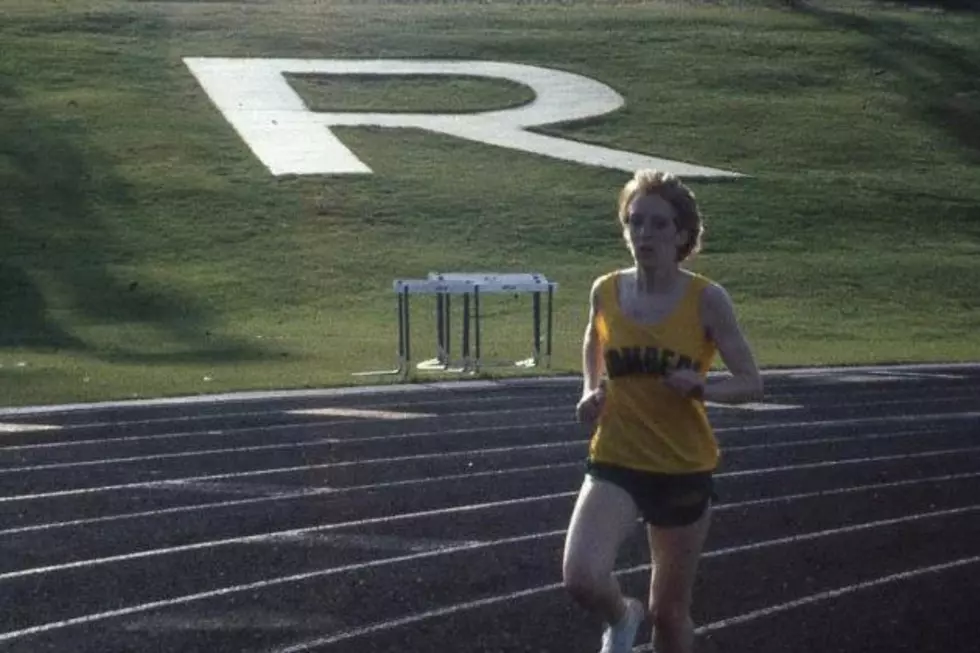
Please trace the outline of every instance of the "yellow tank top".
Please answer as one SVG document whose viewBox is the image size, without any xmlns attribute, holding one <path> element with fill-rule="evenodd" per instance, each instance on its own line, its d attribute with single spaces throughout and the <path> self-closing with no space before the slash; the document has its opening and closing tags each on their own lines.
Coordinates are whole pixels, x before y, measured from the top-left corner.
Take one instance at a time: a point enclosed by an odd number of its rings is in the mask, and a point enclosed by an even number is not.
<svg viewBox="0 0 980 653">
<path fill-rule="evenodd" d="M 687 473 L 712 470 L 717 466 L 719 455 L 717 444 L 702 401 L 682 397 L 661 383 L 665 371 L 685 367 L 693 368 L 705 379 L 716 352 L 715 346 L 706 336 L 700 319 L 700 295 L 710 281 L 701 275 L 692 275 L 682 297 L 669 315 L 656 325 L 648 325 L 636 321 L 621 311 L 618 293 L 619 271 L 600 278 L 596 327 L 605 362 L 607 391 L 606 404 L 590 443 L 589 457 L 594 461 L 659 473 Z"/>
</svg>

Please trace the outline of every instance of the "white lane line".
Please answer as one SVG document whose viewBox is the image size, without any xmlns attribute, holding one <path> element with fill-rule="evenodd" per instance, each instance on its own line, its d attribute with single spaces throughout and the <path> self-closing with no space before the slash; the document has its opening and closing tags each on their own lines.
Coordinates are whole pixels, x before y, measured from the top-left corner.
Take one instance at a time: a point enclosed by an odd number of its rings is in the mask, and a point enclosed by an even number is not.
<svg viewBox="0 0 980 653">
<path fill-rule="evenodd" d="M 732 503 L 721 503 L 714 506 L 712 511 L 721 511 L 738 508 L 762 505 L 825 497 L 901 488 L 922 484 L 939 483 L 976 478 L 980 476 L 980 472 L 967 472 L 956 474 L 951 474 L 890 482 L 866 484 L 821 490 L 748 500 Z"/>
<path fill-rule="evenodd" d="M 353 639 L 460 612 L 559 589 L 563 587 L 563 583 L 554 583 L 511 593 L 504 594 L 409 615 L 396 619 L 377 622 L 365 626 L 275 649 L 273 653 L 299 653 L 319 647 Z M 925 513 L 893 519 L 883 520 L 753 543 L 706 552 L 702 555 L 702 559 L 712 558 L 788 544 L 792 545 L 801 542 L 926 519 L 957 515 L 980 510 L 980 504 L 963 508 Z M 649 563 L 615 571 L 615 575 L 620 576 L 650 570 Z"/>
<path fill-rule="evenodd" d="M 472 456 L 482 456 L 579 446 L 584 448 L 588 444 L 579 439 L 531 445 L 526 445 L 412 455 L 384 458 L 356 460 L 312 465 L 302 465 L 270 469 L 207 475 L 83 488 L 47 492 L 43 493 L 0 497 L 0 504 L 70 496 L 78 496 L 136 489 L 169 489 L 193 481 L 208 481 L 247 478 L 366 465 L 395 463 Z"/>
<path fill-rule="evenodd" d="M 952 373 L 904 371 L 875 369 L 849 371 L 844 370 L 830 374 L 822 373 L 813 373 L 803 372 L 789 375 L 793 378 L 817 378 L 833 382 L 846 383 L 869 383 L 898 382 L 912 380 L 960 380 L 969 378 L 965 375 Z"/>
<path fill-rule="evenodd" d="M 529 394 L 525 393 L 516 395 L 502 395 L 463 397 L 450 396 L 440 400 L 412 402 L 393 402 L 374 405 L 370 408 L 352 407 L 319 407 L 296 409 L 278 408 L 267 410 L 208 413 L 147 419 L 83 422 L 47 426 L 48 429 L 58 429 L 66 432 L 104 428 L 125 429 L 138 426 L 224 420 L 228 421 L 257 417 L 273 417 L 285 414 L 296 415 L 331 416 L 356 418 L 325 422 L 331 426 L 357 424 L 366 419 L 390 420 L 397 419 L 445 418 L 532 413 L 551 410 L 573 410 L 574 395 L 568 395 L 568 405 L 543 405 L 495 410 L 479 410 L 437 413 L 411 412 L 416 409 L 436 406 L 443 408 L 456 404 L 497 402 L 502 403 L 528 401 Z M 187 437 L 207 434 L 214 429 L 203 429 L 197 431 L 111 438 L 58 442 L 35 446 L 79 446 L 138 440 Z M 711 407 L 722 408 L 764 409 L 770 405 L 777 409 L 783 404 L 750 404 L 732 405 L 709 403 Z M 536 395 L 531 398 L 537 401 L 547 401 L 551 394 L 540 397 Z M 300 427 L 309 422 L 295 422 Z M 240 429 L 230 429 L 224 433 L 231 433 Z M 5 427 L 0 422 L 0 432 Z M 262 427 L 243 427 L 249 429 Z"/>
<path fill-rule="evenodd" d="M 341 487 L 318 488 L 304 488 L 291 493 L 282 492 L 276 496 L 208 503 L 61 522 L 34 525 L 8 529 L 0 531 L 0 536 L 5 535 L 68 527 L 105 523 L 116 521 L 233 507 L 285 500 L 306 498 L 321 495 L 333 495 L 363 491 L 370 491 L 490 476 L 501 476 L 532 471 L 547 471 L 581 466 L 581 461 L 564 463 L 553 463 L 531 466 L 474 472 Z M 725 451 L 777 448 L 818 445 L 860 439 L 888 439 L 931 434 L 931 431 L 913 430 L 868 435 L 851 438 L 834 438 L 788 441 L 766 444 L 724 447 Z M 154 482 L 153 487 L 157 489 L 193 490 L 198 482 L 207 483 L 191 479 Z M 762 470 L 750 470 L 754 473 L 791 471 L 801 469 L 800 464 Z M 555 444 L 584 447 L 584 442 L 576 440 Z M 853 459 L 857 462 L 878 462 L 881 457 Z M 721 478 L 740 472 L 728 472 L 715 475 Z M 837 461 L 826 463 L 816 463 L 817 466 L 833 466 Z M 918 458 L 918 454 L 903 454 L 898 457 L 904 459 L 910 455 Z M 811 469 L 815 465 L 811 463 L 804 463 L 803 468 Z M 890 461 L 895 460 L 895 456 L 889 456 L 884 459 Z M 980 446 L 966 451 L 980 451 Z M 40 495 L 27 495 L 31 498 L 36 498 Z M 954 453 L 962 453 L 957 449 Z"/>
<path fill-rule="evenodd" d="M 920 373 L 931 378 L 965 378 L 964 374 L 980 370 L 980 363 L 965 362 L 963 363 L 918 363 L 887 365 L 870 365 L 786 368 L 779 368 L 760 371 L 763 376 L 784 377 L 812 376 L 836 378 L 839 374 L 866 373 L 893 374 L 910 373 Z"/>
<path fill-rule="evenodd" d="M 148 550 L 33 568 L 0 574 L 0 582 L 13 579 L 48 574 L 72 569 L 87 568 L 111 564 L 233 545 L 265 543 L 280 537 L 306 535 L 380 524 L 388 524 L 415 519 L 480 511 L 525 504 L 573 498 L 577 490 L 554 493 L 420 511 L 306 527 L 194 543 Z M 718 474 L 717 478 L 736 477 L 793 471 L 834 464 L 833 460 L 829 463 L 793 465 L 774 468 L 735 471 Z M 744 505 L 758 505 L 758 500 L 752 500 Z M 728 509 L 740 504 L 722 504 Z M 923 457 L 921 453 L 903 457 Z M 793 495 L 794 500 L 801 495 Z M 973 447 L 971 452 L 980 448 Z"/>
<path fill-rule="evenodd" d="M 292 422 L 285 424 L 280 424 L 240 427 L 225 429 L 209 429 L 138 436 L 62 441 L 23 445 L 0 446 L 0 453 L 14 451 L 35 450 L 84 446 L 113 445 L 128 443 L 142 444 L 148 442 L 210 436 L 232 437 L 252 433 L 264 433 L 285 430 L 304 430 L 339 426 L 362 425 L 367 423 L 362 419 Z M 485 415 L 494 416 L 529 413 L 533 414 L 561 410 L 572 414 L 572 410 L 564 406 L 539 407 L 462 412 L 443 416 L 472 418 Z M 343 436 L 336 440 L 350 441 L 381 440 L 399 437 L 412 437 L 418 434 L 397 432 L 393 434 L 363 438 Z M 427 431 L 417 435 L 460 432 L 460 429 L 444 429 L 440 431 Z M 105 425 L 118 425 L 119 423 L 108 423 Z M 463 432 L 476 429 L 462 429 Z"/>
<path fill-rule="evenodd" d="M 574 494 L 568 491 L 557 493 L 459 506 L 434 510 L 429 510 L 308 527 L 200 542 L 178 546 L 147 550 L 131 553 L 21 570 L 0 574 L 0 582 L 15 579 L 43 575 L 73 569 L 87 568 L 120 562 L 124 562 L 232 545 L 249 544 L 266 544 L 280 538 L 301 536 L 327 532 L 346 528 L 385 524 L 424 517 L 474 512 L 535 502 L 566 498 Z"/>
<path fill-rule="evenodd" d="M 247 478 L 377 464 L 386 464 L 426 460 L 455 458 L 469 456 L 481 456 L 536 451 L 550 449 L 583 447 L 587 445 L 587 440 L 577 439 L 530 445 L 523 445 L 418 454 L 385 458 L 367 459 L 310 465 L 305 465 L 179 478 L 53 491 L 41 493 L 0 497 L 0 504 L 62 497 L 86 495 L 136 489 L 170 489 L 189 482 Z M 757 445 L 725 446 L 726 451 L 786 446 L 782 443 L 766 443 Z M 807 443 L 829 442 L 829 439 L 808 439 L 784 444 L 803 446 Z M 752 426 L 727 429 L 717 429 L 716 433 L 724 431 L 733 432 L 757 430 Z M 894 432 L 891 436 L 901 436 L 932 431 L 920 430 Z M 870 434 L 866 436 L 852 436 L 855 440 L 875 438 L 878 434 Z M 565 424 L 549 424 L 548 426 L 572 425 L 577 423 L 569 422 Z M 766 428 L 776 430 L 772 425 Z M 969 446 L 965 451 L 973 451 Z M 832 461 L 824 464 L 836 464 Z"/>
<path fill-rule="evenodd" d="M 29 496 L 34 498 L 43 497 L 67 496 L 112 490 L 140 488 L 156 488 L 188 481 L 251 477 L 307 471 L 359 466 L 467 456 L 506 453 L 516 451 L 528 451 L 560 447 L 565 447 L 584 444 L 582 438 L 577 440 L 552 442 L 530 445 L 507 446 L 473 450 L 447 451 L 380 458 L 360 459 L 310 465 L 302 465 L 271 469 L 261 469 L 257 470 L 152 481 L 147 481 L 107 486 L 54 491 L 38 495 L 17 495 L 0 498 L 0 503 L 21 500 Z M 13 471 L 24 472 L 39 471 L 36 467 L 2 470 L 0 475 Z M 575 424 L 574 421 L 566 424 L 548 424 L 549 428 Z M 160 460 L 152 456 L 149 460 Z"/>
<path fill-rule="evenodd" d="M 0 643 L 80 625 L 85 625 L 111 619 L 179 605 L 282 585 L 296 583 L 338 574 L 461 552 L 564 535 L 565 529 L 500 539 L 438 551 L 431 551 L 331 568 L 211 590 L 48 623 L 0 634 Z M 736 546 L 705 553 L 704 558 L 715 557 L 867 530 L 881 527 L 975 512 L 980 509 L 980 504 L 958 508 L 908 515 L 898 518 L 875 521 Z M 359 636 L 466 610 L 561 588 L 561 582 L 497 596 L 379 623 L 318 640 L 312 646 L 355 638 Z M 617 571 L 617 575 L 633 573 L 650 569 L 648 564 Z M 730 508 L 737 508 L 739 504 L 725 504 Z M 294 648 L 289 651 L 307 650 L 304 648 Z"/>
<path fill-rule="evenodd" d="M 883 373 L 867 372 L 865 373 L 838 373 L 827 377 L 826 381 L 836 384 L 874 384 L 897 383 L 908 381 L 907 377 Z M 799 375 L 799 379 L 809 375 Z M 825 375 L 814 375 L 822 378 Z"/>
<path fill-rule="evenodd" d="M 463 547 L 485 546 L 488 542 L 481 540 L 448 540 L 413 538 L 377 535 L 341 534 L 287 534 L 270 538 L 269 543 L 277 545 L 293 545 L 307 548 L 330 547 L 368 551 L 424 552 L 437 551 L 449 551 Z"/>
<path fill-rule="evenodd" d="M 314 425 L 344 426 L 363 423 L 363 419 L 344 419 L 325 422 L 301 422 L 264 426 L 252 426 L 218 430 L 214 429 L 201 429 L 190 431 L 110 438 L 60 441 L 27 445 L 0 447 L 0 450 L 14 451 L 22 449 L 34 449 L 99 445 L 200 437 L 210 435 L 234 436 L 256 430 Z M 296 411 L 278 408 L 273 410 L 233 412 L 195 415 L 176 415 L 172 417 L 77 423 L 51 426 L 67 434 L 73 431 L 101 428 L 113 428 L 121 430 L 137 426 L 146 426 L 156 424 L 176 424 L 195 421 L 232 420 L 254 417 L 271 417 Z M 451 396 L 442 400 L 381 404 L 373 407 L 383 413 L 395 408 L 423 408 L 429 406 L 443 407 L 457 403 L 470 403 L 527 401 L 527 393 L 519 395 L 489 396 L 456 398 Z M 447 419 L 488 415 L 506 415 L 528 413 L 539 413 L 543 411 L 570 410 L 569 406 L 552 404 L 548 405 L 496 410 L 478 410 L 426 415 Z M 973 396 L 965 395 L 961 397 L 928 398 L 923 400 L 902 399 L 889 402 L 873 402 L 875 406 L 896 403 L 908 404 L 954 401 Z M 709 402 L 709 407 L 724 409 L 726 405 Z M 838 404 L 834 407 L 846 407 L 852 405 L 867 405 L 868 401 L 858 404 Z M 535 400 L 546 401 L 550 395 Z M 569 395 L 568 402 L 573 402 L 575 397 Z M 778 403 L 771 403 L 772 407 L 783 405 Z M 741 405 L 754 407 L 754 403 Z M 802 406 L 797 404 L 785 404 L 789 406 Z M 791 398 L 797 395 L 787 395 Z"/>
<path fill-rule="evenodd" d="M 189 431 L 143 435 L 48 442 L 23 445 L 0 446 L 0 452 L 53 448 L 64 448 L 129 443 L 137 443 L 211 436 L 232 437 L 258 432 L 328 426 L 332 427 L 364 424 L 364 418 L 309 422 L 294 422 L 261 426 L 253 426 L 218 429 L 198 429 Z M 279 409 L 272 411 L 240 412 L 223 415 L 181 416 L 154 419 L 62 425 L 58 427 L 62 433 L 87 428 L 110 427 L 125 429 L 130 426 L 232 418 L 279 415 L 290 411 Z M 551 405 L 495 410 L 480 410 L 440 414 L 433 417 L 448 419 L 467 417 L 531 414 L 554 411 L 571 411 L 570 405 Z M 891 401 L 871 401 L 835 404 L 834 408 L 862 405 L 884 406 L 890 404 L 915 405 L 921 403 L 952 402 L 973 397 L 969 394 L 961 397 L 952 397 L 917 399 L 903 399 Z M 709 408 L 725 411 L 730 409 L 759 410 L 778 410 L 781 405 L 790 408 L 803 408 L 803 404 L 773 402 L 756 404 L 728 405 L 709 402 Z M 525 400 L 527 395 L 472 398 L 461 399 L 462 402 Z M 415 408 L 430 405 L 446 405 L 453 402 L 450 398 L 442 401 L 420 402 L 409 406 Z M 375 409 L 405 407 L 405 404 L 394 403 L 389 405 L 382 404 Z M 848 397 L 859 396 L 863 393 L 849 392 Z M 797 395 L 789 395 L 785 399 L 791 399 Z M 571 396 L 569 402 L 575 401 Z"/>
<path fill-rule="evenodd" d="M 713 622 L 695 628 L 695 635 L 699 636 L 726 628 L 746 623 L 798 608 L 808 606 L 864 590 L 912 579 L 917 577 L 941 573 L 946 571 L 980 563 L 980 556 L 972 556 L 925 567 L 921 567 L 834 589 L 813 594 L 791 601 L 771 606 Z M 645 653 L 653 650 L 652 642 L 631 649 L 636 653 Z"/>
<path fill-rule="evenodd" d="M 265 401 L 281 399 L 314 398 L 331 398 L 352 396 L 403 395 L 443 390 L 457 391 L 492 389 L 512 389 L 539 386 L 574 386 L 581 383 L 581 375 L 532 377 L 492 380 L 467 380 L 395 385 L 364 386 L 303 390 L 292 390 L 268 392 L 254 391 L 154 399 L 113 401 L 59 405 L 41 405 L 5 408 L 0 409 L 0 416 L 15 415 L 86 412 L 108 408 L 124 408 L 217 405 L 258 400 Z M 762 369 L 761 374 L 765 377 L 791 377 L 801 375 L 819 375 L 831 378 L 837 373 L 918 371 L 926 373 L 947 374 L 968 373 L 980 370 L 980 363 L 917 363 L 890 365 L 782 368 Z"/>
<path fill-rule="evenodd" d="M 706 624 L 696 629 L 696 634 L 700 635 L 732 626 L 749 622 L 793 609 L 836 598 L 852 593 L 910 579 L 921 576 L 939 573 L 969 565 L 980 563 L 980 556 L 973 556 L 930 566 L 917 568 L 811 595 L 795 600 Z M 644 650 L 653 650 L 649 647 Z"/>
<path fill-rule="evenodd" d="M 823 428 L 841 426 L 854 426 L 868 424 L 904 423 L 930 421 L 948 421 L 980 419 L 980 411 L 963 411 L 909 415 L 897 415 L 851 418 L 771 423 L 721 429 L 715 429 L 715 432 L 732 431 L 748 432 L 778 428 Z"/>
<path fill-rule="evenodd" d="M 342 623 L 339 618 L 315 613 L 299 611 L 293 612 L 281 612 L 243 608 L 231 610 L 223 610 L 202 614 L 197 612 L 186 615 L 160 615 L 135 619 L 127 622 L 120 630 L 129 633 L 140 633 L 144 635 L 171 635 L 175 633 L 217 633 L 225 636 L 234 631 L 253 633 L 257 631 L 267 631 L 279 633 L 286 630 L 296 632 L 314 632 L 333 629 Z M 312 605 L 309 610 L 315 609 Z"/>
<path fill-rule="evenodd" d="M 420 438 L 429 438 L 470 433 L 493 433 L 563 427 L 581 427 L 576 421 L 553 422 L 440 430 L 380 436 L 370 436 L 358 438 L 323 438 L 294 442 L 200 450 L 113 458 L 0 468 L 0 475 L 62 469 L 136 463 L 219 455 L 273 451 L 286 451 L 332 445 L 342 445 L 379 441 L 393 441 Z M 791 428 L 824 428 L 842 426 L 898 422 L 905 423 L 929 421 L 953 421 L 980 418 L 980 412 L 966 411 L 967 412 L 939 413 L 922 415 L 874 417 L 790 422 L 775 422 L 745 426 L 715 428 L 714 433 L 745 432 Z"/>
<path fill-rule="evenodd" d="M 318 408 L 287 410 L 285 414 L 296 415 L 327 416 L 344 417 L 373 420 L 400 420 L 430 418 L 439 416 L 433 413 L 403 412 L 372 409 L 362 409 L 346 407 L 330 407 L 328 408 Z"/>
<path fill-rule="evenodd" d="M 867 409 L 876 408 L 883 408 L 889 406 L 901 406 L 907 409 L 921 405 L 959 403 L 974 400 L 976 396 L 976 391 L 960 395 L 947 394 L 943 396 L 929 397 L 906 397 L 883 400 L 868 399 L 857 401 L 839 401 L 810 404 L 804 407 L 812 408 L 814 412 L 819 411 L 861 408 Z M 855 393 L 847 392 L 847 399 L 855 398 Z"/>
<path fill-rule="evenodd" d="M 138 419 L 122 419 L 111 421 L 78 422 L 60 425 L 65 432 L 112 427 L 122 430 L 137 426 L 216 420 L 233 420 L 256 417 L 273 417 L 305 409 L 291 409 L 284 406 L 263 410 L 204 413 L 189 415 L 177 415 L 165 417 Z M 521 401 L 528 401 L 528 393 L 514 395 L 499 395 L 463 397 L 451 395 L 439 400 L 411 402 L 390 402 L 371 405 L 371 409 L 384 412 L 396 409 L 414 409 L 432 406 L 446 407 L 458 404 Z M 463 416 L 485 414 L 496 414 L 498 411 L 484 410 L 472 410 L 431 416 L 440 417 Z M 361 419 L 331 420 L 330 425 L 346 425 L 360 423 Z M 529 407 L 499 411 L 506 413 L 536 410 L 536 408 Z M 207 432 L 203 430 L 190 433 L 189 435 Z M 569 402 L 574 398 L 569 395 Z"/>
<path fill-rule="evenodd" d="M 53 431 L 61 429 L 61 426 L 50 424 L 24 423 L 20 423 L 0 422 L 0 434 L 5 433 L 28 433 Z"/>
<path fill-rule="evenodd" d="M 45 523 L 0 530 L 0 536 L 79 526 L 109 523 L 118 521 L 229 508 L 271 502 L 363 491 L 374 491 L 399 487 L 417 486 L 448 481 L 501 476 L 540 471 L 550 471 L 581 466 L 581 461 L 564 463 L 553 463 L 513 468 L 418 478 L 350 486 L 305 488 L 291 492 L 280 490 L 271 496 L 199 504 L 50 523 Z M 926 430 L 914 430 L 865 435 L 854 438 L 836 438 L 789 441 L 767 444 L 724 447 L 724 451 L 790 447 L 816 445 L 855 440 L 888 439 L 931 434 Z M 197 490 L 199 485 L 207 487 L 219 484 L 190 480 L 172 480 L 161 486 L 153 486 L 160 489 Z M 794 471 L 797 466 L 771 468 L 775 471 Z M 583 447 L 584 443 L 576 440 L 566 444 Z M 719 479 L 730 473 L 715 474 Z M 242 484 L 243 492 L 251 484 Z M 869 458 L 864 461 L 877 461 L 877 458 Z"/>
<path fill-rule="evenodd" d="M 876 375 L 918 379 L 950 379 L 957 380 L 967 378 L 961 374 L 957 374 L 930 372 L 919 372 L 913 371 L 891 370 L 886 371 L 878 370 L 873 370 L 869 373 Z"/>
<path fill-rule="evenodd" d="M 234 495 L 250 497 L 269 501 L 281 499 L 297 493 L 296 486 L 228 482 L 228 481 L 209 482 L 203 481 L 192 481 L 186 482 L 176 481 L 169 488 L 178 491 L 186 491 L 203 494 Z M 318 487 L 323 493 L 333 492 L 332 488 L 324 487 Z M 0 531 L 1 536 L 4 531 Z"/>
<path fill-rule="evenodd" d="M 803 404 L 787 404 L 760 402 L 750 402 L 739 404 L 723 404 L 712 402 L 705 402 L 706 407 L 727 410 L 742 410 L 754 412 L 767 412 L 774 411 L 795 410 L 804 408 Z"/>
<path fill-rule="evenodd" d="M 111 401 L 72 404 L 24 406 L 0 409 L 0 416 L 90 412 L 103 409 L 116 409 L 211 405 L 212 406 L 240 402 L 312 398 L 330 398 L 381 394 L 400 395 L 414 394 L 436 390 L 477 390 L 507 388 L 505 384 L 495 381 L 474 380 L 459 382 L 441 382 L 365 387 L 355 387 L 264 392 L 260 391 L 152 399 Z"/>
<path fill-rule="evenodd" d="M 492 433 L 578 426 L 576 421 L 464 428 L 396 434 L 389 436 L 368 436 L 360 438 L 320 438 L 303 441 L 241 447 L 233 447 L 148 455 L 79 461 L 64 463 L 52 463 L 28 466 L 0 468 L 0 474 L 23 473 L 47 470 L 97 466 L 189 458 L 203 456 L 301 449 L 323 446 L 366 443 L 370 442 L 458 435 L 480 433 Z"/>
<path fill-rule="evenodd" d="M 581 466 L 581 462 L 561 464 L 546 464 L 496 470 L 407 479 L 403 480 L 341 487 L 326 487 L 306 488 L 287 493 L 283 492 L 273 496 L 197 504 L 99 517 L 33 525 L 0 530 L 0 536 L 27 533 L 62 528 L 106 523 L 127 520 L 220 509 L 280 501 L 328 495 L 332 496 L 361 491 L 373 491 L 401 487 L 408 487 L 441 482 L 544 471 L 561 467 Z M 175 489 L 184 489 L 181 484 Z M 194 484 L 189 485 L 194 490 Z"/>
</svg>

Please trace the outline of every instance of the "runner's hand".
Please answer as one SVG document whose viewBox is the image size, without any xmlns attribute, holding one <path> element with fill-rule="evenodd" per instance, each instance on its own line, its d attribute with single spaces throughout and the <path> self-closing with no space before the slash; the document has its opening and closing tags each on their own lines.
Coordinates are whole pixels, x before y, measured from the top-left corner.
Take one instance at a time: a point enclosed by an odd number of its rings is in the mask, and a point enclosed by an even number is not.
<svg viewBox="0 0 980 653">
<path fill-rule="evenodd" d="M 584 393 L 576 407 L 576 417 L 578 421 L 585 424 L 592 425 L 599 417 L 605 404 L 606 390 L 604 385 L 601 385 L 590 392 Z"/>
</svg>

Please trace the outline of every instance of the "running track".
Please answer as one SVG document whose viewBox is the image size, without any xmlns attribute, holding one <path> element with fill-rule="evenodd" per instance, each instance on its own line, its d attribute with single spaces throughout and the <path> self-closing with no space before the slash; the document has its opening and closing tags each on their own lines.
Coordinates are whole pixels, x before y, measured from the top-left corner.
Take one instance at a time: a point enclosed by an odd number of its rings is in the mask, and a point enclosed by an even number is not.
<svg viewBox="0 0 980 653">
<path fill-rule="evenodd" d="M 71 652 L 466 652 L 595 653 L 600 625 L 571 604 L 559 585 L 563 534 L 581 476 L 587 433 L 571 420 L 579 382 L 555 379 L 400 387 L 385 393 L 348 392 L 0 411 L 0 650 L 12 653 Z M 768 410 L 710 408 L 725 460 L 718 476 L 719 500 L 695 592 L 699 652 L 746 651 L 813 653 L 975 652 L 980 580 L 980 365 L 781 372 L 766 376 Z M 647 579 L 645 541 L 639 528 L 618 561 L 625 590 L 642 596 Z M 649 651 L 644 631 L 637 648 Z"/>
</svg>

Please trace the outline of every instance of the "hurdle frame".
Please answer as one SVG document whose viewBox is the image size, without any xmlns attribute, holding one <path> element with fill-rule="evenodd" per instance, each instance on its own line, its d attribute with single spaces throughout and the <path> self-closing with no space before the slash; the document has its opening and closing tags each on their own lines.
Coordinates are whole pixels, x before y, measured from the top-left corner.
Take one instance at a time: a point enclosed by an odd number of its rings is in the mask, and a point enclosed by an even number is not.
<svg viewBox="0 0 980 653">
<path fill-rule="evenodd" d="M 393 284 L 396 300 L 398 369 L 375 372 L 363 372 L 356 375 L 386 374 L 407 377 L 412 367 L 411 310 L 411 295 L 435 295 L 437 358 L 418 362 L 414 368 L 422 372 L 476 373 L 487 367 L 495 365 L 485 363 L 482 358 L 481 298 L 488 294 L 531 293 L 532 350 L 530 358 L 512 362 L 511 366 L 528 368 L 543 365 L 550 368 L 553 350 L 554 296 L 558 284 L 537 273 L 447 273 L 431 272 L 426 279 L 396 279 Z M 461 360 L 454 364 L 451 354 L 452 346 L 452 327 L 451 312 L 453 295 L 459 296 L 462 303 L 462 321 L 460 337 Z M 546 294 L 545 330 L 542 330 L 542 294 Z"/>
</svg>

